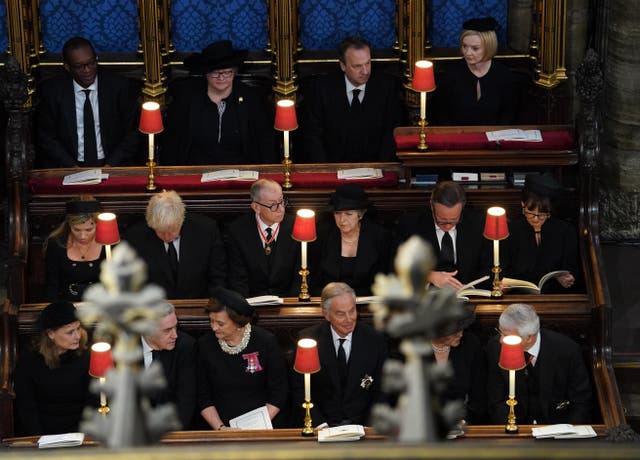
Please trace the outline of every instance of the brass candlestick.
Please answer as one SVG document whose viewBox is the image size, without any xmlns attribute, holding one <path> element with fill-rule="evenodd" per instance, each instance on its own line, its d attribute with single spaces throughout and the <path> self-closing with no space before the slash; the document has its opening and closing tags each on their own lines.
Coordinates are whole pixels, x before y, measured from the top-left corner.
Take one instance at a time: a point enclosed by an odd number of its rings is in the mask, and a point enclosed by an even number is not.
<svg viewBox="0 0 640 460">
<path fill-rule="evenodd" d="M 298 271 L 302 278 L 299 296 L 299 301 L 310 301 L 310 295 L 308 289 L 307 277 L 310 272 L 308 269 L 304 268 Z"/>
<path fill-rule="evenodd" d="M 314 406 L 312 402 L 306 400 L 301 406 L 305 409 L 304 426 L 302 432 L 302 436 L 314 436 L 314 430 L 312 426 L 312 421 L 310 413 L 310 409 Z"/>
<path fill-rule="evenodd" d="M 108 412 L 109 414 L 110 409 L 107 404 L 107 400 L 106 395 L 103 391 L 100 391 L 100 406 L 97 410 L 101 415 L 106 416 Z M 104 385 L 106 380 L 104 377 L 100 377 L 99 380 L 100 385 L 102 386 Z"/>
<path fill-rule="evenodd" d="M 501 271 L 501 269 L 499 265 L 495 265 L 492 269 L 494 276 L 491 294 L 492 299 L 493 298 L 500 298 L 504 295 L 500 288 L 500 281 L 499 274 Z"/>
<path fill-rule="evenodd" d="M 285 157 L 283 161 L 284 167 L 284 180 L 283 189 L 287 189 L 287 190 L 292 188 L 291 177 L 290 166 L 292 162 L 289 157 Z"/>
<path fill-rule="evenodd" d="M 428 124 L 425 118 L 421 118 L 418 123 L 420 127 L 419 138 L 419 142 L 417 145 L 417 149 L 420 151 L 425 151 L 429 148 L 428 147 L 426 143 L 426 125 Z"/>
<path fill-rule="evenodd" d="M 147 192 L 148 191 L 155 191 L 156 187 L 154 181 L 154 168 L 156 164 L 154 160 L 150 159 L 151 160 L 148 160 L 147 164 L 149 168 L 148 177 L 148 183 L 146 187 Z"/>
<path fill-rule="evenodd" d="M 516 423 L 516 418 L 514 408 L 515 405 L 517 405 L 517 402 L 514 397 L 510 397 L 506 402 L 509 407 L 509 411 L 508 416 L 507 423 L 505 427 L 505 433 L 510 434 L 514 434 L 518 433 L 519 429 Z"/>
</svg>

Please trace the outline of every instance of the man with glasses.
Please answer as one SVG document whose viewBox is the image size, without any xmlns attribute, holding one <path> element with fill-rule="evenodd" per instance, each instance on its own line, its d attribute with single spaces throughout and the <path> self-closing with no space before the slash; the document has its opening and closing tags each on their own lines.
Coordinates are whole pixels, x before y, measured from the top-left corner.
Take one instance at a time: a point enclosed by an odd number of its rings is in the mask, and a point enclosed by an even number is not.
<svg viewBox="0 0 640 460">
<path fill-rule="evenodd" d="M 260 179 L 252 184 L 250 192 L 252 212 L 240 217 L 229 226 L 227 238 L 228 259 L 229 263 L 228 282 L 229 288 L 238 292 L 245 297 L 251 297 L 263 295 L 276 295 L 282 297 L 297 295 L 300 285 L 300 278 L 298 274 L 300 267 L 300 253 L 299 246 L 291 237 L 294 220 L 292 216 L 285 214 L 287 202 L 283 195 L 282 188 L 277 182 L 266 179 Z"/>
<path fill-rule="evenodd" d="M 491 247 L 488 240 L 483 237 L 484 220 L 482 215 L 469 208 L 465 208 L 466 198 L 463 188 L 457 183 L 450 181 L 440 181 L 432 191 L 429 211 L 416 213 L 405 216 L 400 220 L 396 230 L 395 247 L 413 235 L 418 235 L 431 244 L 437 257 L 437 265 L 428 277 L 428 282 L 437 287 L 447 286 L 456 289 L 478 278 L 491 273 Z"/>
<path fill-rule="evenodd" d="M 99 68 L 95 51 L 90 41 L 80 37 L 73 37 L 64 44 L 62 51 L 65 74 L 44 81 L 37 91 L 36 132 L 36 166 L 45 168 L 68 167 L 124 166 L 137 163 L 141 151 L 143 137 L 137 129 L 138 111 L 135 100 L 137 96 L 129 80 Z"/>
<path fill-rule="evenodd" d="M 273 109 L 266 104 L 266 98 L 236 78 L 239 68 L 247 54 L 246 50 L 234 50 L 230 41 L 222 40 L 210 44 L 200 53 L 194 53 L 184 59 L 184 64 L 194 78 L 180 80 L 171 84 L 166 126 L 161 141 L 162 148 L 159 154 L 160 164 L 171 165 L 192 165 L 274 163 L 278 161 L 273 124 Z"/>
<path fill-rule="evenodd" d="M 511 304 L 504 310 L 499 319 L 499 329 L 500 335 L 490 339 L 487 345 L 488 369 L 488 391 L 490 416 L 494 424 L 506 424 L 509 407 L 505 403 L 508 396 L 508 371 L 498 368 L 501 337 L 508 335 L 515 335 L 521 337 L 525 356 L 526 367 L 516 373 L 516 399 L 518 403 L 515 407 L 516 416 L 518 424 L 556 424 L 560 423 L 583 424 L 592 422 L 592 394 L 590 380 L 579 345 L 567 337 L 553 331 L 540 328 L 540 320 L 534 308 L 526 304 Z"/>
</svg>

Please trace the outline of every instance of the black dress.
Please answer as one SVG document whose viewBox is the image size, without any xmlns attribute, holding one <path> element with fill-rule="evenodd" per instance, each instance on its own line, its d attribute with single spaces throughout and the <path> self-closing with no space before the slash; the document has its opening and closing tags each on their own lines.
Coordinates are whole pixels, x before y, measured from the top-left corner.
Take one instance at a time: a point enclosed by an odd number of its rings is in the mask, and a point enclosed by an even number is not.
<svg viewBox="0 0 640 460">
<path fill-rule="evenodd" d="M 479 78 L 470 71 L 463 58 L 450 64 L 444 73 L 442 78 L 438 79 L 436 92 L 434 94 L 434 123 L 445 125 L 506 125 L 515 123 L 516 101 L 514 90 L 513 78 L 510 69 L 493 58 L 489 71 L 484 76 Z M 479 81 L 481 89 L 481 98 L 477 100 L 477 85 Z"/>
<path fill-rule="evenodd" d="M 546 273 L 557 270 L 568 270 L 577 279 L 572 289 L 564 289 L 554 278 L 543 285 L 542 293 L 569 293 L 581 289 L 581 279 L 578 260 L 577 237 L 576 229 L 569 224 L 552 216 L 542 226 L 540 244 L 537 245 L 533 228 L 523 217 L 509 224 L 510 235 L 504 242 L 504 252 L 500 252 L 503 259 L 503 275 L 510 278 L 525 280 L 537 284 Z"/>
<path fill-rule="evenodd" d="M 84 408 L 90 400 L 88 387 L 90 382 L 89 369 L 89 351 L 78 355 L 77 351 L 73 350 L 60 355 L 60 367 L 52 369 L 46 366 L 43 356 L 37 352 L 26 352 L 21 354 L 17 362 L 15 373 L 16 411 L 17 433 L 24 435 L 54 434 L 78 431 L 78 425 Z"/>
<path fill-rule="evenodd" d="M 105 257 L 105 250 L 103 246 L 99 258 L 95 260 L 85 261 L 78 261 L 70 260 L 67 256 L 67 249 L 64 243 L 58 239 L 52 238 L 49 242 L 45 255 L 46 263 L 46 300 L 51 302 L 59 300 L 80 301 L 85 290 L 89 285 L 99 281 L 100 271 L 100 266 Z"/>
<path fill-rule="evenodd" d="M 246 348 L 237 355 L 228 354 L 222 350 L 214 333 L 209 331 L 198 339 L 198 405 L 200 410 L 210 406 L 214 406 L 224 424 L 228 426 L 230 419 L 260 407 L 268 403 L 282 410 L 287 402 L 288 392 L 288 373 L 285 357 L 273 334 L 257 326 L 252 326 L 251 338 Z"/>
</svg>

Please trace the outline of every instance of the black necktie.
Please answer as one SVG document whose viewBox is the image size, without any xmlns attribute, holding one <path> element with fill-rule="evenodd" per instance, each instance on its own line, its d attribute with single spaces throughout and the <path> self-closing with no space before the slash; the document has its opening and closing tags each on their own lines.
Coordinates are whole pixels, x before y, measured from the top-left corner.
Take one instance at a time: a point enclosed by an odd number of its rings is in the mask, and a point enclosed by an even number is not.
<svg viewBox="0 0 640 460">
<path fill-rule="evenodd" d="M 88 166 L 98 166 L 97 149 L 97 144 L 95 132 L 95 128 L 94 115 L 89 95 L 92 90 L 86 89 L 82 91 L 85 93 L 85 99 L 83 111 L 84 139 L 84 163 Z"/>
<path fill-rule="evenodd" d="M 524 353 L 525 361 L 525 366 L 533 366 L 533 354 L 532 356 L 529 352 L 525 351 Z"/>
<path fill-rule="evenodd" d="M 342 386 L 346 382 L 347 372 L 347 364 L 346 353 L 344 349 L 344 343 L 347 339 L 339 338 L 339 346 L 337 355 L 338 361 L 338 367 L 340 379 Z"/>
<path fill-rule="evenodd" d="M 451 271 L 455 265 L 453 243 L 451 236 L 448 232 L 444 232 L 441 243 L 440 259 L 442 266 L 445 266 L 445 271 Z"/>
<path fill-rule="evenodd" d="M 359 95 L 361 91 L 360 89 L 353 89 L 352 92 L 353 95 L 351 103 L 351 109 L 353 110 L 357 110 L 359 109 L 361 105 L 359 97 Z"/>
<path fill-rule="evenodd" d="M 266 243 L 267 243 L 271 240 L 272 236 L 272 229 L 271 227 L 267 227 L 265 231 L 266 233 Z"/>
<path fill-rule="evenodd" d="M 177 280 L 178 270 L 178 258 L 176 249 L 172 240 L 168 245 L 167 256 L 168 254 L 169 264 L 172 272 L 174 284 Z"/>
</svg>

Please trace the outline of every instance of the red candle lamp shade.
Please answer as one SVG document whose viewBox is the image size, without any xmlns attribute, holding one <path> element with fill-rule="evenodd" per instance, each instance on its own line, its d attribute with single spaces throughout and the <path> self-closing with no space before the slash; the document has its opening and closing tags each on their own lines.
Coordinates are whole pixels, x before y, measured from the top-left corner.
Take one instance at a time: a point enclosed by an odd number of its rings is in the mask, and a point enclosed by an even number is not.
<svg viewBox="0 0 640 460">
<path fill-rule="evenodd" d="M 524 353 L 521 336 L 510 335 L 502 338 L 501 350 L 498 364 L 500 368 L 507 370 L 518 370 L 523 369 L 526 365 L 524 358 Z"/>
<path fill-rule="evenodd" d="M 308 209 L 301 209 L 297 211 L 292 234 L 292 238 L 297 241 L 304 242 L 310 242 L 316 240 L 315 211 Z"/>
<path fill-rule="evenodd" d="M 104 378 L 108 370 L 114 367 L 111 351 L 111 345 L 105 342 L 97 342 L 91 346 L 90 363 L 89 374 L 93 377 L 100 378 Z"/>
<path fill-rule="evenodd" d="M 102 213 L 98 215 L 95 238 L 98 243 L 106 245 L 111 245 L 116 244 L 120 241 L 120 237 L 117 222 L 116 215 L 112 213 Z"/>
<path fill-rule="evenodd" d="M 430 92 L 436 89 L 434 76 L 433 65 L 431 61 L 422 60 L 415 63 L 413 78 L 412 83 L 412 87 L 415 91 L 424 92 Z"/>
<path fill-rule="evenodd" d="M 142 104 L 141 116 L 140 117 L 139 129 L 142 133 L 149 134 L 156 134 L 163 131 L 163 123 L 160 109 L 160 105 L 156 102 L 149 101 Z"/>
<path fill-rule="evenodd" d="M 312 339 L 306 338 L 298 341 L 294 365 L 294 370 L 299 373 L 304 374 L 309 374 L 317 372 L 321 369 L 316 341 Z"/>
<path fill-rule="evenodd" d="M 298 124 L 295 105 L 293 100 L 287 99 L 282 99 L 277 102 L 274 126 L 275 129 L 281 131 L 291 131 L 298 128 Z"/>
<path fill-rule="evenodd" d="M 506 212 L 502 207 L 492 207 L 487 210 L 484 232 L 483 234 L 485 238 L 492 240 L 501 240 L 505 239 L 509 236 L 509 232 L 507 223 Z"/>
</svg>

